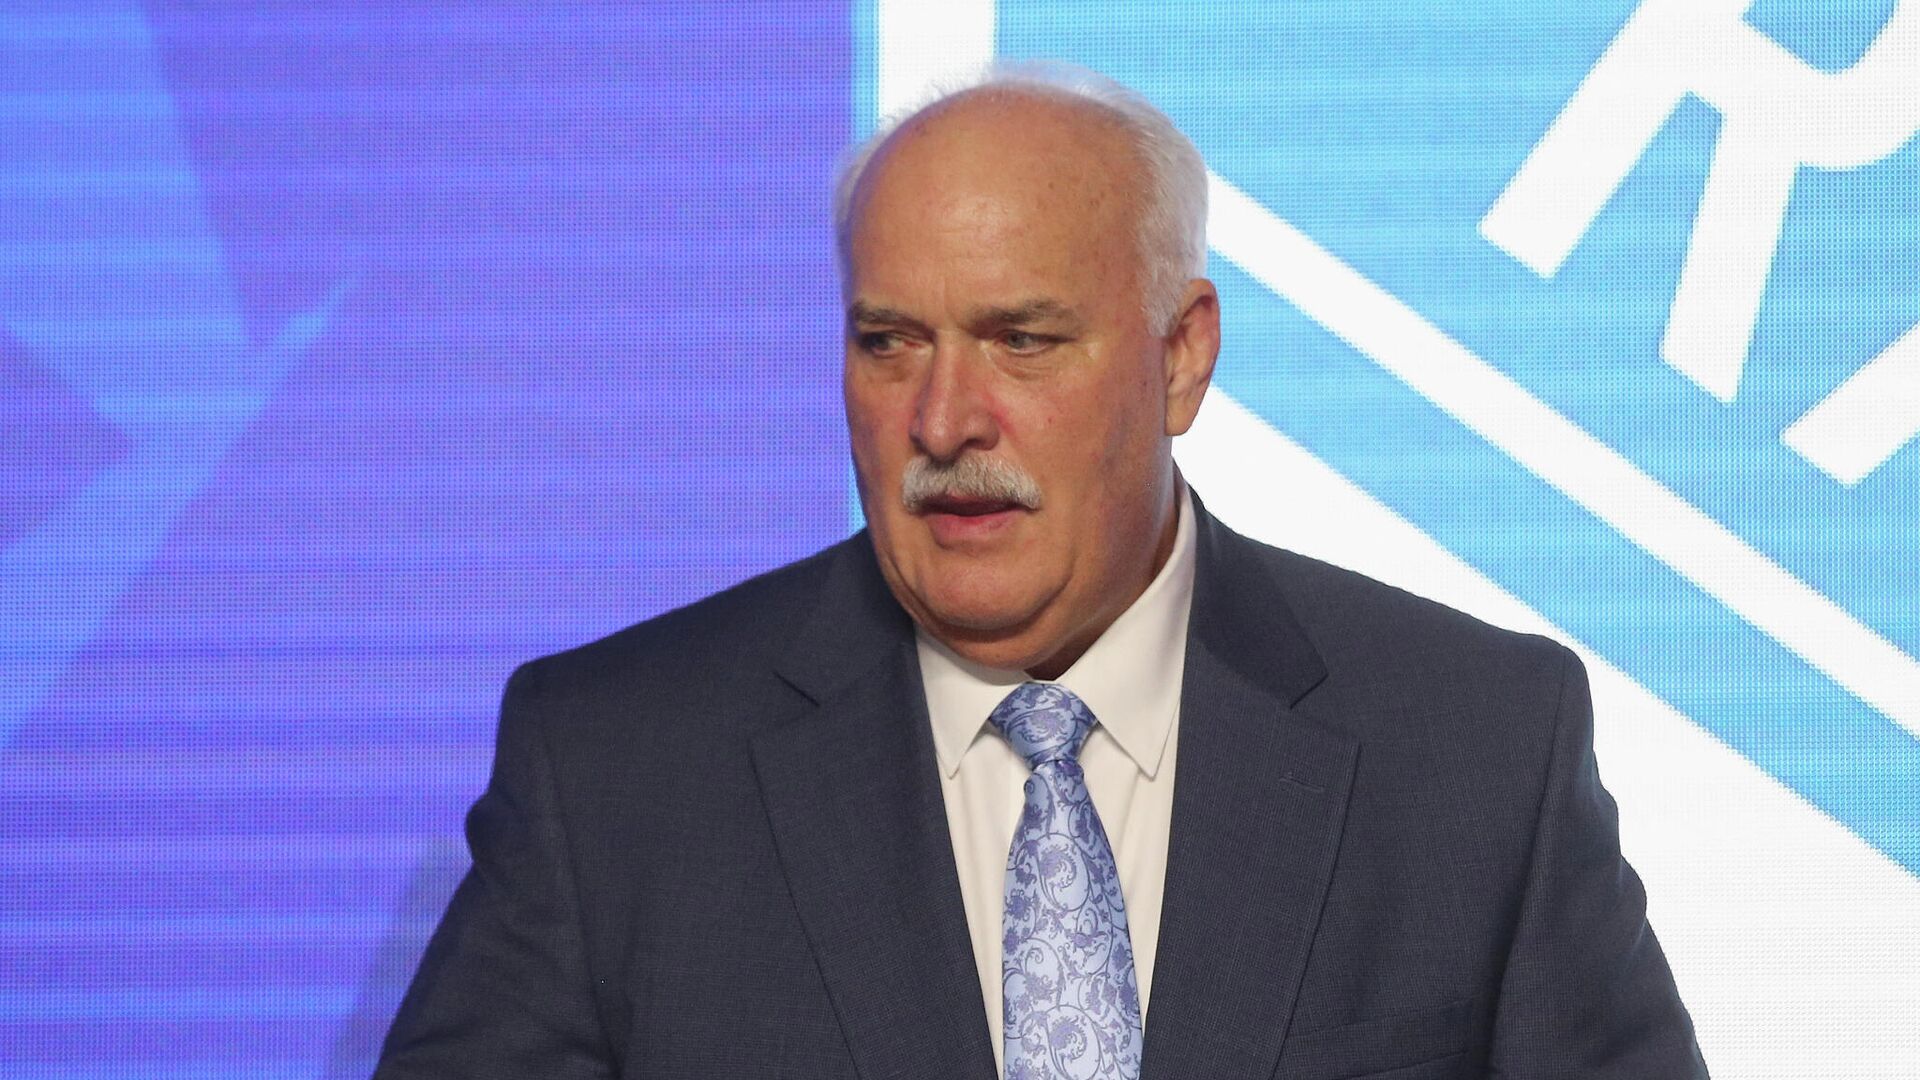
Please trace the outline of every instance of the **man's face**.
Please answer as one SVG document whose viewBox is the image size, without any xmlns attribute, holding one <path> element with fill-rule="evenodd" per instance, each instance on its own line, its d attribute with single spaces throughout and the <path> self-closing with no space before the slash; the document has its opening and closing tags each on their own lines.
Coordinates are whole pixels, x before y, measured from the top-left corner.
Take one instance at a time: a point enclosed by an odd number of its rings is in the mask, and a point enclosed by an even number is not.
<svg viewBox="0 0 1920 1080">
<path fill-rule="evenodd" d="M 1081 105 L 979 96 L 955 102 L 897 133 L 869 165 L 853 207 L 844 390 L 859 487 L 882 570 L 896 597 L 928 631 L 963 655 L 987 665 L 1058 674 L 1144 589 L 1171 544 L 1174 494 L 1169 437 L 1190 423 L 1217 347 L 1217 314 L 1210 287 L 1201 288 L 1199 348 L 1188 325 L 1164 340 L 1146 320 L 1136 233 L 1138 167 L 1112 123 Z"/>
</svg>

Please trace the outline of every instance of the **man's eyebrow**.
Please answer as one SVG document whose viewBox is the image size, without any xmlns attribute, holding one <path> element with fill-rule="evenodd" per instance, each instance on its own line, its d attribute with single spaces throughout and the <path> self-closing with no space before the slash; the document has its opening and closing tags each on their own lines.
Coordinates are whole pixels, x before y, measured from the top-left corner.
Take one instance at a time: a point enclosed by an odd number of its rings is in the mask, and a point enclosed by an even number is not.
<svg viewBox="0 0 1920 1080">
<path fill-rule="evenodd" d="M 849 308 L 847 314 L 847 322 L 849 326 L 862 325 L 883 325 L 917 327 L 920 322 L 901 310 L 868 304 L 862 301 L 855 301 Z"/>
</svg>

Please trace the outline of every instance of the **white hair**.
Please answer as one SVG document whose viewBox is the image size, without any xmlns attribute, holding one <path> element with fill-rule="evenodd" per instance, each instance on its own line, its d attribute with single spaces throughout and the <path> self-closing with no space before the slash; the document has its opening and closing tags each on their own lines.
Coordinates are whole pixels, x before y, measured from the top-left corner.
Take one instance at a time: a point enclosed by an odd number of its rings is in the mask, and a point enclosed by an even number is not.
<svg viewBox="0 0 1920 1080">
<path fill-rule="evenodd" d="M 836 179 L 833 204 L 835 235 L 844 289 L 851 279 L 850 233 L 854 196 L 867 166 L 892 134 L 915 119 L 948 102 L 982 91 L 997 91 L 1094 106 L 1108 116 L 1131 141 L 1145 177 L 1136 240 L 1144 274 L 1142 302 L 1147 321 L 1161 333 L 1170 333 L 1179 315 L 1178 305 L 1187 281 L 1205 275 L 1206 259 L 1207 178 L 1204 162 L 1196 147 L 1158 108 L 1137 92 L 1093 70 L 1058 62 L 996 63 L 961 85 L 939 87 L 928 101 L 892 118 L 842 159 Z"/>
</svg>

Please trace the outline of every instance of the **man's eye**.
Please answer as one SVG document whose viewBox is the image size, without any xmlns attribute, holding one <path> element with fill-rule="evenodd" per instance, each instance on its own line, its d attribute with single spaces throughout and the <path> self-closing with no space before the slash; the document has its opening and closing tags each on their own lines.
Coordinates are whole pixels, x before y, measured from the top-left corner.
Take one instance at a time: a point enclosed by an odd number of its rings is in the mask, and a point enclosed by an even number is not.
<svg viewBox="0 0 1920 1080">
<path fill-rule="evenodd" d="M 897 348 L 900 343 L 898 335 L 892 332 L 880 331 L 870 331 L 857 334 L 856 341 L 859 350 L 872 354 L 883 354 Z"/>
<path fill-rule="evenodd" d="M 1003 335 L 1001 339 L 1006 348 L 1016 353 L 1031 353 L 1041 351 L 1052 343 L 1051 339 L 1030 333 L 1019 331 L 1009 331 Z"/>
</svg>

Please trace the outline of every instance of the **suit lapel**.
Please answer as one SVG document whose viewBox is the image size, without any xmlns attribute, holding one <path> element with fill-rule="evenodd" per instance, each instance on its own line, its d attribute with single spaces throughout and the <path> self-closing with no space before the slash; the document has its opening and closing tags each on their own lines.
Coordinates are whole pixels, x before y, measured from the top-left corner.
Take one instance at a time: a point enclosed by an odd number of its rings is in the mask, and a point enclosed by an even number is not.
<svg viewBox="0 0 1920 1080">
<path fill-rule="evenodd" d="M 794 721 L 765 731 L 754 740 L 754 764 L 779 854 L 801 920 L 860 1075 L 864 1078 L 953 1076 L 985 1080 L 995 1075 L 989 1035 L 952 852 L 910 622 L 888 594 L 863 533 L 841 549 L 815 614 L 780 667 L 782 676 L 812 701 Z"/>
<path fill-rule="evenodd" d="M 1198 563 L 1181 704 L 1177 778 L 1153 993 L 1146 1032 L 1143 1080 L 1194 1076 L 1271 1078 L 1276 1068 L 1337 853 L 1358 750 L 1357 739 L 1303 719 L 1291 710 L 1326 675 L 1253 544 L 1223 528 L 1202 509 L 1197 516 Z M 993 1059 L 938 780 L 910 621 L 888 594 L 864 533 L 843 545 L 829 570 L 822 601 L 778 668 L 808 702 L 792 721 L 766 730 L 753 740 L 755 767 L 783 869 L 860 1076 L 993 1078 Z"/>
<path fill-rule="evenodd" d="M 1290 708 L 1325 677 L 1324 667 L 1287 608 L 1256 548 L 1203 513 L 1197 514 L 1199 551 L 1178 737 L 1177 772 L 1163 907 L 1144 1050 L 1143 1080 L 1197 1076 L 1269 1078 L 1277 1065 L 1338 847 L 1358 749 L 1357 739 L 1299 718 Z"/>
</svg>

